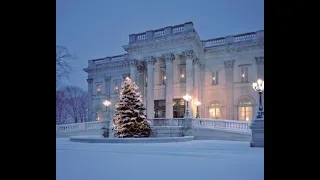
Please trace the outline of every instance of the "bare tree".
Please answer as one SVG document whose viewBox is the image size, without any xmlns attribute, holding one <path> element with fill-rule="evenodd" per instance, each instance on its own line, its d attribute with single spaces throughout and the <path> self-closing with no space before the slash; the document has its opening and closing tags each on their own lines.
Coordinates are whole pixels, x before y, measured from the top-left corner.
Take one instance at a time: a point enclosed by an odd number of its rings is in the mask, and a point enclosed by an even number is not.
<svg viewBox="0 0 320 180">
<path fill-rule="evenodd" d="M 66 121 L 67 114 L 65 108 L 66 110 L 66 100 L 64 94 L 64 92 L 60 90 L 57 90 L 56 93 L 56 124 L 64 124 Z"/>
<path fill-rule="evenodd" d="M 71 71 L 72 71 L 72 67 L 70 64 L 70 60 L 74 60 L 75 58 L 75 56 L 70 54 L 67 48 L 63 46 L 56 46 L 56 86 L 59 86 L 61 83 L 62 79 L 67 78 L 68 78 Z"/>
<path fill-rule="evenodd" d="M 88 93 L 86 92 L 82 89 L 78 87 L 72 86 L 67 86 L 63 88 L 63 91 L 65 99 L 65 109 L 68 115 L 73 119 L 75 123 L 82 122 L 86 121 L 87 117 L 88 101 Z"/>
</svg>

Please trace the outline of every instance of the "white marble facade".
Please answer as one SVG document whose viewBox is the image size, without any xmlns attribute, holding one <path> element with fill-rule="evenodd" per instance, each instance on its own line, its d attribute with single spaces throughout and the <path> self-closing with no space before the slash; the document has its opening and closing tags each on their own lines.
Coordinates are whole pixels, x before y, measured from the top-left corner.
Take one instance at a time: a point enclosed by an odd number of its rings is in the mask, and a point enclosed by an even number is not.
<svg viewBox="0 0 320 180">
<path fill-rule="evenodd" d="M 102 120 L 106 115 L 106 107 L 101 103 L 105 100 L 110 100 L 113 105 L 118 101 L 119 89 L 125 77 L 129 76 L 138 86 L 143 96 L 148 118 L 159 117 L 171 118 L 184 116 L 184 102 L 182 97 L 187 93 L 193 97 L 189 103 L 192 117 L 196 117 L 196 101 L 202 102 L 199 108 L 201 118 L 240 120 L 248 121 L 255 118 L 258 100 L 258 96 L 252 87 L 252 82 L 264 77 L 264 30 L 206 40 L 201 40 L 192 22 L 186 23 L 136 34 L 129 35 L 129 44 L 122 46 L 127 53 L 126 54 L 98 59 L 89 60 L 88 67 L 83 70 L 88 73 L 89 115 L 89 120 Z M 113 113 L 113 107 L 110 112 Z"/>
</svg>

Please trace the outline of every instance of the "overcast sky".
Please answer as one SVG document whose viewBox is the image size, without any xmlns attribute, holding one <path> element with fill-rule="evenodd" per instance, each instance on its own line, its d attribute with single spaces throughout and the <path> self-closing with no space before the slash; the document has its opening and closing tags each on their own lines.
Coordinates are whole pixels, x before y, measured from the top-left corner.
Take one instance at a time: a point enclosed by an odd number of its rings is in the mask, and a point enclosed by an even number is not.
<svg viewBox="0 0 320 180">
<path fill-rule="evenodd" d="M 78 86 L 87 90 L 87 74 L 83 70 L 88 64 L 88 60 L 98 58 L 126 53 L 121 46 L 128 43 L 128 34 L 137 33 L 192 21 L 199 35 L 202 40 L 264 29 L 264 0 L 56 0 L 56 43 L 67 47 L 69 51 L 76 54 L 77 60 L 74 65 L 74 70 L 71 75 L 67 84 Z"/>
</svg>

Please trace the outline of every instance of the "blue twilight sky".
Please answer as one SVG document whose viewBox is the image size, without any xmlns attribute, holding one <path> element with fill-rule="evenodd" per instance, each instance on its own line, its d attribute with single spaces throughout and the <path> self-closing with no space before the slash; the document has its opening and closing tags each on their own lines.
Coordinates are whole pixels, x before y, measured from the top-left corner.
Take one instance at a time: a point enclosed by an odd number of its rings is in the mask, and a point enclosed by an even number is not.
<svg viewBox="0 0 320 180">
<path fill-rule="evenodd" d="M 67 84 L 78 86 L 87 90 L 87 75 L 83 70 L 88 64 L 88 60 L 98 58 L 126 53 L 121 46 L 128 43 L 128 34 L 137 33 L 192 21 L 199 35 L 202 40 L 264 29 L 264 0 L 56 0 L 56 44 L 66 46 L 71 52 L 76 54 L 77 59 L 74 63 L 74 70 L 71 75 Z"/>
</svg>

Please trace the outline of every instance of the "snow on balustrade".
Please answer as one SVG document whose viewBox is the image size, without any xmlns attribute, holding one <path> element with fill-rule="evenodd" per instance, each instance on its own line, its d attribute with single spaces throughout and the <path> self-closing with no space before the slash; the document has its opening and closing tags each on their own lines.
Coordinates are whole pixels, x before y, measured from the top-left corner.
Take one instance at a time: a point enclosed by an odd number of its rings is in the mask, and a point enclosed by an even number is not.
<svg viewBox="0 0 320 180">
<path fill-rule="evenodd" d="M 251 33 L 247 33 L 234 36 L 233 38 L 233 42 L 237 42 L 250 40 L 254 40 L 256 37 L 256 33 L 252 32 Z"/>
<path fill-rule="evenodd" d="M 58 128 L 56 129 L 59 131 L 73 131 L 79 129 L 80 124 L 78 123 L 76 124 L 71 124 L 57 125 Z"/>
<path fill-rule="evenodd" d="M 147 37 L 146 33 L 141 34 L 137 35 L 137 40 L 142 40 L 147 39 Z"/>
<path fill-rule="evenodd" d="M 93 61 L 94 64 L 100 64 L 108 62 L 107 61 L 107 59 L 103 58 L 102 59 L 98 59 Z"/>
<path fill-rule="evenodd" d="M 205 47 L 207 47 L 216 46 L 225 44 L 226 41 L 225 38 L 214 38 L 216 39 L 212 39 L 205 41 L 205 45 L 204 43 Z"/>
<path fill-rule="evenodd" d="M 234 130 L 241 131 L 249 132 L 250 130 L 250 124 L 251 122 L 246 121 L 228 120 L 209 119 L 206 119 L 201 118 L 197 119 L 193 119 L 192 121 L 192 125 L 194 126 L 203 127 L 208 127 L 217 128 Z"/>
<path fill-rule="evenodd" d="M 111 57 L 111 61 L 120 61 L 125 59 L 124 56 L 125 55 L 121 55 L 119 56 L 115 56 Z"/>
<path fill-rule="evenodd" d="M 165 35 L 165 30 L 158 30 L 154 32 L 154 37 L 160 37 Z"/>
<path fill-rule="evenodd" d="M 148 119 L 150 122 L 151 120 L 151 122 L 153 126 L 183 126 L 184 118 L 156 118 L 152 119 Z"/>
<path fill-rule="evenodd" d="M 82 131 L 88 129 L 102 129 L 100 128 L 105 127 L 106 124 L 110 122 L 108 121 L 91 121 L 93 122 L 88 122 L 78 123 L 68 124 L 56 125 L 56 131 L 59 132 L 65 132 L 78 131 Z"/>
<path fill-rule="evenodd" d="M 86 129 L 99 129 L 105 127 L 105 126 L 107 122 L 105 121 L 94 121 L 90 122 L 86 122 Z"/>
<path fill-rule="evenodd" d="M 172 28 L 172 32 L 173 34 L 178 33 L 184 31 L 184 26 L 180 26 Z"/>
</svg>

